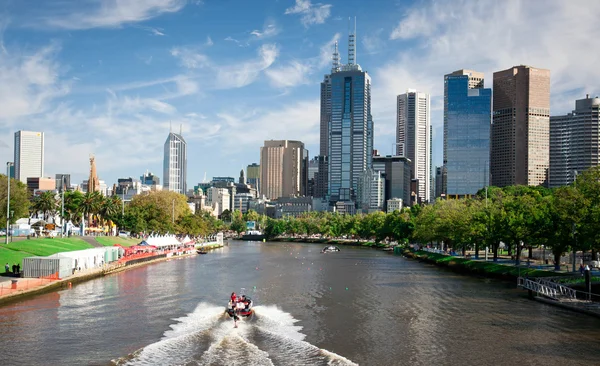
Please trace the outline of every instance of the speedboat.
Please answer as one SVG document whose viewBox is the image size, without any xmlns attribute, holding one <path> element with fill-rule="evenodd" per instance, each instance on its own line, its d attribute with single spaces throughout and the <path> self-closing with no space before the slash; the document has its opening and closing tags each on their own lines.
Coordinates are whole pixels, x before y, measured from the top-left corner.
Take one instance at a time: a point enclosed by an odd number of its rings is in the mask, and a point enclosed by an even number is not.
<svg viewBox="0 0 600 366">
<path fill-rule="evenodd" d="M 321 253 L 334 252 L 339 252 L 340 250 L 340 248 L 336 246 L 330 245 L 331 246 L 327 246 L 322 249 Z"/>
<path fill-rule="evenodd" d="M 225 312 L 232 318 L 241 317 L 249 317 L 254 314 L 252 308 L 253 304 L 252 300 L 248 297 L 244 297 L 233 303 L 230 302 L 226 308 Z"/>
<path fill-rule="evenodd" d="M 198 249 L 197 252 L 199 254 L 207 254 L 208 252 L 202 249 Z"/>
</svg>

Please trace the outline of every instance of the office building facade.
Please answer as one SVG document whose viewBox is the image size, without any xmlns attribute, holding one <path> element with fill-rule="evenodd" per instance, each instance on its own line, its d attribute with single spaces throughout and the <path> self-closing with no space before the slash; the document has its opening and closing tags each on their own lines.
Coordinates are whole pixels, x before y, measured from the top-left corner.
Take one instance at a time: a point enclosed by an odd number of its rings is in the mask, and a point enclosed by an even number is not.
<svg viewBox="0 0 600 366">
<path fill-rule="evenodd" d="M 484 87 L 484 73 L 468 70 L 459 70 L 444 76 L 444 133 L 443 160 L 446 174 L 444 187 L 446 196 L 450 198 L 460 198 L 476 194 L 479 190 L 489 185 L 489 176 L 492 90 Z"/>
<path fill-rule="evenodd" d="M 26 131 L 20 130 L 15 133 L 14 138 L 14 177 L 27 185 L 27 178 L 42 178 L 44 174 L 44 132 Z"/>
<path fill-rule="evenodd" d="M 585 99 L 576 100 L 575 110 L 566 115 L 550 117 L 550 155 L 549 184 L 550 188 L 567 185 L 574 182 L 576 175 L 592 167 L 598 166 L 600 162 L 600 97 L 590 98 L 588 94 Z"/>
<path fill-rule="evenodd" d="M 258 189 L 260 186 L 260 165 L 256 163 L 251 163 L 253 164 L 248 165 L 246 169 L 247 184 L 251 185 L 253 188 Z"/>
<path fill-rule="evenodd" d="M 424 93 L 409 89 L 405 94 L 398 95 L 397 100 L 397 123 L 396 136 L 397 156 L 403 156 L 409 159 L 411 164 L 411 173 L 412 179 L 418 182 L 415 194 L 418 202 L 426 203 L 430 201 L 431 195 L 431 184 L 432 178 L 431 161 L 431 140 L 430 105 L 430 98 L 429 94 Z"/>
<path fill-rule="evenodd" d="M 357 202 L 357 194 L 359 182 L 364 171 L 371 167 L 373 146 L 373 122 L 371 112 L 371 77 L 356 63 L 355 42 L 355 32 L 349 34 L 348 51 L 348 64 L 340 65 L 337 49 L 337 44 L 334 53 L 334 61 L 330 78 L 330 113 L 328 127 L 327 154 L 328 163 L 327 180 L 327 196 L 332 203 L 340 201 Z"/>
<path fill-rule="evenodd" d="M 276 199 L 281 197 L 306 196 L 308 169 L 308 150 L 305 149 L 303 143 L 299 141 L 285 140 L 269 140 L 264 142 L 264 146 L 260 149 L 260 161 L 261 171 L 260 180 L 261 186 L 260 193 L 270 199 Z"/>
<path fill-rule="evenodd" d="M 522 65 L 494 73 L 493 78 L 493 106 L 490 168 L 492 185 L 501 187 L 513 185 L 545 185 L 547 181 L 549 164 L 549 125 L 550 103 L 550 71 Z"/>
<path fill-rule="evenodd" d="M 187 190 L 187 144 L 181 134 L 170 132 L 165 142 L 164 147 L 163 178 L 163 185 L 164 189 L 182 194 L 186 194 Z"/>
<path fill-rule="evenodd" d="M 55 174 L 56 188 L 60 193 L 64 190 L 71 190 L 70 174 Z"/>
<path fill-rule="evenodd" d="M 373 171 L 381 172 L 384 179 L 384 202 L 397 197 L 407 204 L 411 202 L 411 164 L 410 160 L 402 156 L 373 156 Z M 383 210 L 387 210 L 386 206 Z"/>
</svg>

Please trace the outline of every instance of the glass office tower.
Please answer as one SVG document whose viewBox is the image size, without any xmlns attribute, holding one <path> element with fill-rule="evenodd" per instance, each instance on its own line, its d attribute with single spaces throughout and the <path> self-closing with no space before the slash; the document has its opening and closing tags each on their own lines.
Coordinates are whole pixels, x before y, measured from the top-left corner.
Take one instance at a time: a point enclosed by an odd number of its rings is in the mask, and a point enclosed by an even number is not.
<svg viewBox="0 0 600 366">
<path fill-rule="evenodd" d="M 490 139 L 491 117 L 491 106 L 492 90 L 483 88 L 483 74 L 466 70 L 460 70 L 445 76 L 444 85 L 445 90 L 444 101 L 444 160 L 446 177 L 446 194 L 448 198 L 459 198 L 475 194 L 489 184 Z"/>
<path fill-rule="evenodd" d="M 373 139 L 373 122 L 371 112 L 371 79 L 367 72 L 362 70 L 356 61 L 355 40 L 356 31 L 349 34 L 348 49 L 348 64 L 340 64 L 336 42 L 333 57 L 333 65 L 331 74 L 326 76 L 322 89 L 321 98 L 321 148 L 327 140 L 327 155 L 324 160 L 327 164 L 327 197 L 331 203 L 342 201 L 347 202 L 349 208 L 350 202 L 357 202 L 358 188 L 362 174 L 372 165 Z M 326 152 L 322 148 L 321 155 Z M 321 166 L 318 171 L 321 175 Z"/>
<path fill-rule="evenodd" d="M 357 65 L 345 65 L 344 70 L 331 74 L 331 120 L 329 132 L 328 154 L 329 158 L 328 181 L 328 192 L 330 201 L 355 201 L 360 177 L 365 170 L 371 166 L 373 143 L 373 123 L 371 113 L 371 83 L 370 76 Z"/>
</svg>

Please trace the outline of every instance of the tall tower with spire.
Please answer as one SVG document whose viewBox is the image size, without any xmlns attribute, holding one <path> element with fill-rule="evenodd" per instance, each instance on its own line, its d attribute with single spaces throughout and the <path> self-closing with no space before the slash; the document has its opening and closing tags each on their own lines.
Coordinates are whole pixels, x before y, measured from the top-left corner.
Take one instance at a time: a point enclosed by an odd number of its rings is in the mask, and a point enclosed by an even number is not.
<svg viewBox="0 0 600 366">
<path fill-rule="evenodd" d="M 332 70 L 331 74 L 325 75 L 324 80 L 321 84 L 320 154 L 315 197 L 326 197 L 332 204 L 340 201 L 356 203 L 358 186 L 362 173 L 372 166 L 373 138 L 373 122 L 371 112 L 371 79 L 367 72 L 363 70 L 356 61 L 356 19 L 353 31 L 349 26 L 348 45 L 348 64 L 342 64 L 339 55 L 337 41 L 334 45 Z"/>
<path fill-rule="evenodd" d="M 94 155 L 91 155 L 89 161 L 90 159 L 90 172 L 87 184 L 88 184 L 87 189 L 88 192 L 92 193 L 100 190 L 100 185 L 99 180 L 97 175 L 95 159 Z"/>
</svg>

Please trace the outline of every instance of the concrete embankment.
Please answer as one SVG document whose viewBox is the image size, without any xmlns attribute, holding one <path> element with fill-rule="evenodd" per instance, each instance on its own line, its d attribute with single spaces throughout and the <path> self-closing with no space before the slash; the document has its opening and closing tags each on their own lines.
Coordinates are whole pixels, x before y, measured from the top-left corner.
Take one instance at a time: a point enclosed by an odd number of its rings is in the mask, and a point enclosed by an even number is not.
<svg viewBox="0 0 600 366">
<path fill-rule="evenodd" d="M 17 289 L 4 294 L 0 295 L 0 306 L 6 304 L 21 300 L 45 293 L 67 289 L 76 284 L 90 280 L 150 264 L 168 260 L 198 255 L 195 251 L 191 253 L 169 256 L 165 254 L 150 257 L 138 258 L 128 261 L 117 263 L 106 264 L 104 267 L 92 269 L 76 273 L 66 278 L 58 280 L 48 280 L 42 281 L 36 278 L 15 278 Z M 223 244 L 210 244 L 203 247 L 206 251 L 223 247 Z"/>
</svg>

